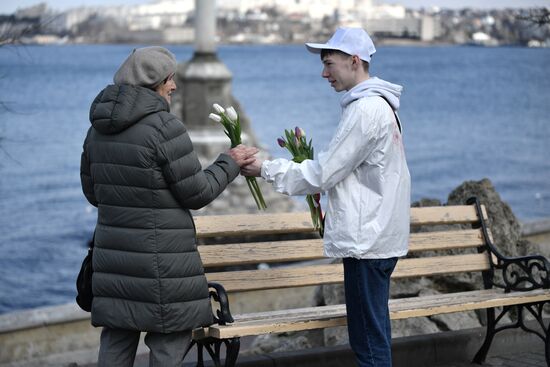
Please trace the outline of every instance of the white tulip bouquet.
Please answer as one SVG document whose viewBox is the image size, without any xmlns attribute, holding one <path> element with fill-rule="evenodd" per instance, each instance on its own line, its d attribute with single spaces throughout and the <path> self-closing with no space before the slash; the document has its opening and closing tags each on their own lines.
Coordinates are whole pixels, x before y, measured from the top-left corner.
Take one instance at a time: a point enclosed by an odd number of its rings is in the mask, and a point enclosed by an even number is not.
<svg viewBox="0 0 550 367">
<path fill-rule="evenodd" d="M 220 123 L 225 128 L 224 133 L 229 137 L 231 144 L 231 149 L 242 143 L 241 134 L 241 128 L 239 116 L 233 107 L 231 106 L 225 109 L 218 104 L 214 104 L 213 107 L 216 113 L 210 113 L 209 118 L 214 121 Z M 255 177 L 246 177 L 246 181 L 259 210 L 265 210 L 267 207 L 260 188 Z"/>
</svg>

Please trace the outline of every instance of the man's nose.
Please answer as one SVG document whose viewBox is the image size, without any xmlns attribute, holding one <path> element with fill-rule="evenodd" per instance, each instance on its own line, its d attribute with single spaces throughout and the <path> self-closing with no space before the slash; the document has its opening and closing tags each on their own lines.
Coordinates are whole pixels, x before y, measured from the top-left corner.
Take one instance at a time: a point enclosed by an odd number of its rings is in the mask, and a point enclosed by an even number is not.
<svg viewBox="0 0 550 367">
<path fill-rule="evenodd" d="M 324 78 L 328 78 L 329 74 L 327 70 L 325 69 L 327 68 L 323 68 L 322 73 L 322 77 Z"/>
</svg>

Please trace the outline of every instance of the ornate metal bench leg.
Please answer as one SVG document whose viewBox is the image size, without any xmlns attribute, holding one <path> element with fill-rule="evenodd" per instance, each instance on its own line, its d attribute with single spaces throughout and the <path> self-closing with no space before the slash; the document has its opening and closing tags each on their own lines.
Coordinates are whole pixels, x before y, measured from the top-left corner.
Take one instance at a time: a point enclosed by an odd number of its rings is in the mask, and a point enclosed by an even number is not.
<svg viewBox="0 0 550 367">
<path fill-rule="evenodd" d="M 208 338 L 206 339 L 202 339 L 197 342 L 197 367 L 204 367 L 203 352 L 205 349 L 216 367 L 222 367 L 221 358 L 221 345 L 226 344 L 226 359 L 225 366 L 235 366 L 239 350 L 239 344 L 240 346 L 239 338 L 225 340 L 221 339 Z"/>
<path fill-rule="evenodd" d="M 495 308 L 489 308 L 486 310 L 487 320 L 487 325 L 485 339 L 482 345 L 476 354 L 473 360 L 474 363 L 481 364 L 485 361 L 488 352 L 495 334 L 495 328 L 496 324 L 495 317 Z"/>
<path fill-rule="evenodd" d="M 200 367 L 204 367 L 203 354 L 203 346 L 201 342 L 197 342 L 197 365 L 195 366 Z"/>
<path fill-rule="evenodd" d="M 206 344 L 205 343 L 205 348 L 209 354 L 215 366 L 216 367 L 221 367 L 221 363 L 219 349 L 220 341 L 213 341 L 213 342 Z M 214 345 L 214 349 L 212 349 L 212 345 Z"/>
<path fill-rule="evenodd" d="M 240 348 L 240 338 L 232 338 L 225 341 L 226 347 L 226 358 L 225 367 L 234 367 L 236 364 Z"/>
</svg>

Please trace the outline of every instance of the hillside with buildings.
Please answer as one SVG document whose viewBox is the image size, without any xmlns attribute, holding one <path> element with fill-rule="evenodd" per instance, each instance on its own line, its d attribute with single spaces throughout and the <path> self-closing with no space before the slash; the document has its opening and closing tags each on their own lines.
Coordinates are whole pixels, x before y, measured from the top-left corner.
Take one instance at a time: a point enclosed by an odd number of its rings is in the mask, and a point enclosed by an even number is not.
<svg viewBox="0 0 550 367">
<path fill-rule="evenodd" d="M 533 18 L 548 16 L 548 9 L 511 9 L 485 10 L 469 9 L 453 10 L 436 8 L 417 10 L 408 9 L 400 5 L 376 3 L 372 0 L 228 0 L 218 2 L 218 35 L 220 43 L 300 43 L 306 40 L 326 40 L 337 26 L 351 26 L 364 27 L 380 41 L 430 44 L 434 43 L 494 45 L 550 46 L 550 24 L 537 22 Z M 15 37 L 24 43 L 191 43 L 194 38 L 194 0 L 158 0 L 138 6 L 83 7 L 57 12 L 49 8 L 46 3 L 18 10 L 13 14 L 0 15 L 0 34 L 3 40 Z"/>
</svg>

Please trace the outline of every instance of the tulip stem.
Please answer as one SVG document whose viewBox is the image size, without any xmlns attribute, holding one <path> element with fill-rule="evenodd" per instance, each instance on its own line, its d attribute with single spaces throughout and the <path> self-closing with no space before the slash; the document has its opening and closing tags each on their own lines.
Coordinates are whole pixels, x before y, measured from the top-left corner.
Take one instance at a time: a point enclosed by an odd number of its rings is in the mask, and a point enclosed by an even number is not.
<svg viewBox="0 0 550 367">
<path fill-rule="evenodd" d="M 320 202 L 320 194 L 314 194 L 319 197 L 315 197 L 314 195 L 308 194 L 306 197 L 306 201 L 308 204 L 313 225 L 313 226 L 319 233 L 322 238 L 324 234 L 324 224 L 322 212 Z"/>
<path fill-rule="evenodd" d="M 254 199 L 259 210 L 265 210 L 267 207 L 260 188 L 255 177 L 246 177 L 247 184 L 251 192 Z"/>
<path fill-rule="evenodd" d="M 232 149 L 242 143 L 241 134 L 241 128 L 239 116 L 233 107 L 229 107 L 226 109 L 215 103 L 212 108 L 218 113 L 210 113 L 209 118 L 216 122 L 220 123 L 224 128 L 224 132 L 230 140 Z M 246 177 L 247 184 L 251 192 L 259 210 L 265 210 L 267 207 L 260 188 L 255 177 Z"/>
</svg>

